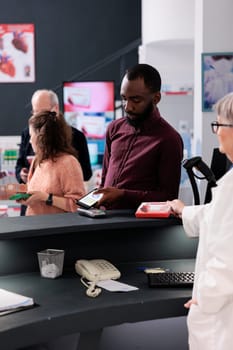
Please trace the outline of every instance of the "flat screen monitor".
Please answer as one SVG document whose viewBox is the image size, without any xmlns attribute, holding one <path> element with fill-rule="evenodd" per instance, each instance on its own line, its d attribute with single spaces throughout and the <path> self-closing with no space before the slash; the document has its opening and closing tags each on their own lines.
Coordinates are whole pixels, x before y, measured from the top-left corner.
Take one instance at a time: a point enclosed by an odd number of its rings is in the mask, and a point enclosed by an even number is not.
<svg viewBox="0 0 233 350">
<path fill-rule="evenodd" d="M 85 82 L 63 82 L 63 95 L 64 117 L 69 124 L 83 132 L 87 139 L 92 167 L 97 167 L 102 165 L 103 156 L 105 145 L 105 139 L 107 126 L 115 118 L 115 106 L 114 85 L 114 81 L 89 81 Z"/>
</svg>

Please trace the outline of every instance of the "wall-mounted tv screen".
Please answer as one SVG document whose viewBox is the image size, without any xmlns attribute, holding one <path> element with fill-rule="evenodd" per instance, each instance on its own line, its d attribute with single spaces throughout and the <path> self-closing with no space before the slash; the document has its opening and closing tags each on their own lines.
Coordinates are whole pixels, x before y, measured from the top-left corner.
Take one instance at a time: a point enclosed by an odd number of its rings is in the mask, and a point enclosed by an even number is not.
<svg viewBox="0 0 233 350">
<path fill-rule="evenodd" d="M 63 97 L 64 115 L 67 122 L 74 127 L 82 131 L 85 135 L 87 139 L 91 162 L 92 166 L 102 166 L 103 155 L 105 146 L 105 141 L 106 129 L 108 125 L 115 117 L 115 106 L 114 85 L 114 81 L 88 81 L 86 82 L 63 82 Z"/>
</svg>

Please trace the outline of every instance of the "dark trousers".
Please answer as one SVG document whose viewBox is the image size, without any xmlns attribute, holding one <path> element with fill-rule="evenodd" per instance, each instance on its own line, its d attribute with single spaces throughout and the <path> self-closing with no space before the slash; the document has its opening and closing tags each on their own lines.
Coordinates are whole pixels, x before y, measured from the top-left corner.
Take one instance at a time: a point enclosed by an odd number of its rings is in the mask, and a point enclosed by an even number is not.
<svg viewBox="0 0 233 350">
<path fill-rule="evenodd" d="M 20 216 L 25 216 L 25 214 L 27 206 L 23 205 L 21 205 L 20 214 Z"/>
</svg>

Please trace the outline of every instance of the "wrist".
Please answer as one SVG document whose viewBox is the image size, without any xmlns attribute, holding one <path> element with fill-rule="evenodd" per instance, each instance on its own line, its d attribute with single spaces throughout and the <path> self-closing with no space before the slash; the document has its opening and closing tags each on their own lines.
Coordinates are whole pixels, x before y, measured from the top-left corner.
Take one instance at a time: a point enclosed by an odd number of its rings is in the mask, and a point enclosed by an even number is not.
<svg viewBox="0 0 233 350">
<path fill-rule="evenodd" d="M 179 217 L 182 218 L 183 211 L 184 207 L 184 205 L 180 208 L 179 213 Z"/>
</svg>

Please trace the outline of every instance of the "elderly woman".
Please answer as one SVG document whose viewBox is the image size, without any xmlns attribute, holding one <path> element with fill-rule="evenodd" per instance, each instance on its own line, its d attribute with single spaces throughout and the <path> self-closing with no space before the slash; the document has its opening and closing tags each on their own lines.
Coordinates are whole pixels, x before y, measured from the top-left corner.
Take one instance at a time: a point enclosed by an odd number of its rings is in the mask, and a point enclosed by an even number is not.
<svg viewBox="0 0 233 350">
<path fill-rule="evenodd" d="M 54 112 L 48 111 L 44 111 L 31 116 L 29 122 L 30 142 L 35 153 L 35 157 L 32 162 L 29 171 L 27 186 L 27 192 L 32 195 L 26 200 L 20 200 L 20 203 L 27 206 L 26 215 L 51 214 L 55 213 L 74 212 L 78 209 L 75 200 L 80 198 L 85 194 L 85 190 L 82 171 L 74 150 L 71 145 L 71 141 L 72 137 L 70 129 L 63 118 Z"/>
<path fill-rule="evenodd" d="M 232 350 L 233 312 L 233 256 L 232 252 L 233 246 L 233 170 L 230 169 L 218 182 L 218 186 L 212 189 L 213 192 L 212 201 L 206 205 L 190 206 L 186 206 L 179 200 L 170 201 L 169 203 L 176 215 L 182 218 L 184 228 L 188 235 L 192 237 L 199 236 L 199 245 L 197 254 L 194 285 L 192 299 L 185 304 L 189 311 L 188 320 L 189 338 L 190 350 L 197 350 L 203 349 L 208 350 Z M 219 143 L 219 150 L 227 156 L 232 163 L 233 161 L 233 93 L 229 93 L 216 103 L 215 107 L 217 114 L 217 120 L 211 124 L 213 132 L 217 135 Z"/>
</svg>

